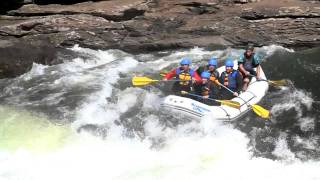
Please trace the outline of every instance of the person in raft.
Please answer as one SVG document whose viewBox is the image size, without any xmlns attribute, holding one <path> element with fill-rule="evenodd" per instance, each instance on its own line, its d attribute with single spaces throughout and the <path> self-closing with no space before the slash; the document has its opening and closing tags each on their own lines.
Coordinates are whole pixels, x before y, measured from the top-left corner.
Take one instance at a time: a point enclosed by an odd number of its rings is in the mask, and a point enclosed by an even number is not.
<svg viewBox="0 0 320 180">
<path fill-rule="evenodd" d="M 229 58 L 225 60 L 225 71 L 223 72 L 222 73 L 220 77 L 220 82 L 222 85 L 222 87 L 220 93 L 220 98 L 223 99 L 231 99 L 235 96 L 238 96 L 242 88 L 243 79 L 241 73 L 238 71 L 233 69 L 234 65 L 233 59 Z M 230 92 L 230 90 L 234 92 L 235 93 Z"/>
<path fill-rule="evenodd" d="M 173 85 L 172 90 L 175 94 L 184 96 L 186 95 L 181 94 L 181 91 L 192 92 L 193 90 L 193 84 L 196 83 L 201 83 L 201 79 L 197 72 L 190 68 L 191 63 L 191 59 L 185 57 L 181 59 L 180 63 L 180 67 L 176 68 L 173 69 L 164 76 L 163 80 L 168 80 L 172 78 L 174 78 L 177 80 Z"/>
<path fill-rule="evenodd" d="M 214 86 L 215 82 L 210 80 L 211 76 L 211 73 L 207 71 L 203 71 L 201 74 L 202 82 L 199 86 L 198 84 L 200 90 L 200 94 L 202 97 L 199 101 L 208 105 L 219 105 L 221 104 L 217 102 L 209 99 L 207 98 L 216 99 L 216 94 L 214 92 L 216 91 L 216 87 Z"/>
<path fill-rule="evenodd" d="M 249 44 L 246 49 L 243 55 L 241 55 L 238 61 L 238 68 L 241 73 L 243 77 L 243 91 L 245 91 L 246 90 L 251 79 L 254 75 L 257 79 L 258 80 L 260 80 L 260 63 L 259 56 L 254 52 L 254 48 L 253 45 Z M 253 69 L 256 68 L 256 70 Z"/>
<path fill-rule="evenodd" d="M 208 80 L 212 82 L 210 86 L 211 87 L 210 90 L 209 95 L 210 93 L 210 98 L 217 98 L 220 84 L 219 79 L 220 75 L 218 71 L 217 70 L 217 60 L 215 57 L 211 57 L 208 62 L 207 65 L 200 67 L 195 71 L 202 76 L 203 71 L 204 72 L 208 72 L 209 74 L 210 75 Z M 195 90 L 198 95 L 201 95 L 202 93 L 203 84 L 198 84 L 195 86 Z M 203 77 L 201 77 L 202 79 L 203 81 Z M 206 73 L 205 73 L 206 75 L 208 74 Z"/>
</svg>

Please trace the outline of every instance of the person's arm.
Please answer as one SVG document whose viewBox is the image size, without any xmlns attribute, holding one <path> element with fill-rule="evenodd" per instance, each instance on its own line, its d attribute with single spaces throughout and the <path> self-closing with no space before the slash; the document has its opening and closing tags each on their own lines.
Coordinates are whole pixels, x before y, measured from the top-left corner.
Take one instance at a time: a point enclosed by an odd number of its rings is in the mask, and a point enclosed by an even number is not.
<svg viewBox="0 0 320 180">
<path fill-rule="evenodd" d="M 194 70 L 193 77 L 197 83 L 201 83 L 202 81 L 201 76 L 200 78 L 199 74 L 195 71 Z"/>
<path fill-rule="evenodd" d="M 216 80 L 214 82 L 218 85 L 220 86 L 221 85 L 219 81 L 220 77 L 220 75 L 218 71 L 216 71 L 215 77 L 216 75 Z"/>
<path fill-rule="evenodd" d="M 245 61 L 244 58 L 245 58 L 244 55 L 241 55 L 238 61 L 238 69 L 243 75 L 247 75 L 249 72 L 246 71 L 243 65 L 244 61 Z"/>
<path fill-rule="evenodd" d="M 214 82 L 216 82 L 214 83 L 220 86 L 221 84 L 217 78 Z"/>
<path fill-rule="evenodd" d="M 223 84 L 224 79 L 223 81 L 222 77 L 222 74 L 224 74 L 224 72 L 222 72 L 221 76 L 218 78 L 220 84 Z"/>
<path fill-rule="evenodd" d="M 243 63 L 239 63 L 238 65 L 239 69 L 239 73 L 240 72 L 244 75 L 249 75 L 250 73 L 244 69 Z"/>
<path fill-rule="evenodd" d="M 176 74 L 176 69 L 172 69 L 170 72 L 166 73 L 166 74 L 163 79 L 163 80 L 167 80 L 173 78 Z"/>
</svg>

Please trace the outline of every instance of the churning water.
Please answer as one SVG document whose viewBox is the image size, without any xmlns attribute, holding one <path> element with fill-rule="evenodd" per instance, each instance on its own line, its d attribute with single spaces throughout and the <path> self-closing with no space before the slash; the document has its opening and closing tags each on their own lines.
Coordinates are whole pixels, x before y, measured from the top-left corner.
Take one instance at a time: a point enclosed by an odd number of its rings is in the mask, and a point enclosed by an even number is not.
<svg viewBox="0 0 320 180">
<path fill-rule="evenodd" d="M 161 101 L 169 92 L 169 84 L 159 83 L 142 87 L 133 87 L 130 82 L 133 75 L 147 76 L 156 79 L 160 78 L 159 72 L 175 67 L 181 58 L 187 56 L 192 58 L 194 68 L 205 62 L 213 55 L 219 58 L 220 65 L 227 56 L 237 58 L 244 51 L 239 49 L 229 49 L 212 51 L 196 48 L 188 50 L 159 52 L 152 54 L 133 55 L 118 50 L 98 51 L 77 47 L 71 49 L 78 53 L 78 58 L 65 60 L 63 64 L 52 66 L 34 64 L 31 71 L 17 78 L 0 80 L 0 180 L 54 180 L 58 179 L 97 180 L 144 180 L 157 179 L 161 180 L 188 179 L 226 179 L 230 180 L 271 179 L 320 179 L 320 151 L 319 94 L 320 62 L 316 60 L 320 53 L 320 48 L 296 52 L 277 46 L 262 47 L 256 50 L 264 57 L 262 66 L 269 80 L 288 79 L 291 85 L 284 87 L 271 87 L 260 105 L 271 111 L 272 115 L 268 122 L 250 112 L 244 118 L 232 123 L 219 122 L 210 117 L 205 117 L 200 121 L 163 111 L 160 106 Z"/>
</svg>

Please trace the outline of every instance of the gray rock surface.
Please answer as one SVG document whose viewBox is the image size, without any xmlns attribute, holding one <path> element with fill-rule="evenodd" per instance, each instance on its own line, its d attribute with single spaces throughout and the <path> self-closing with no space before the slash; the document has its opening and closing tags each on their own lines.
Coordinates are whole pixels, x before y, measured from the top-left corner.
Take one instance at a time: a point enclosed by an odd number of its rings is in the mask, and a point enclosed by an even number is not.
<svg viewBox="0 0 320 180">
<path fill-rule="evenodd" d="M 187 48 L 197 46 L 207 48 L 221 46 L 243 47 L 249 42 L 258 46 L 276 44 L 292 48 L 305 48 L 319 46 L 320 42 L 320 1 L 313 1 L 291 0 L 292 1 L 280 0 L 238 1 L 234 0 L 185 0 L 181 1 L 163 0 L 111 0 L 96 2 L 85 2 L 72 5 L 60 5 L 56 4 L 44 5 L 28 4 L 17 10 L 9 11 L 7 15 L 0 17 L 0 44 L 2 49 L 12 48 L 12 44 L 20 44 L 21 49 L 29 46 L 38 47 L 39 41 L 53 49 L 72 46 L 78 44 L 83 47 L 87 47 L 95 49 L 107 49 L 114 48 L 133 53 L 179 48 Z M 0 60 L 0 69 L 6 61 L 8 57 L 2 56 Z M 50 60 L 41 59 L 40 63 L 50 64 Z M 12 76 L 25 72 L 19 71 Z M 0 77 L 6 76 L 0 71 Z M 13 62 L 15 58 L 9 57 Z M 30 60 L 29 65 L 34 61 Z M 37 56 L 36 52 L 32 56 Z"/>
</svg>

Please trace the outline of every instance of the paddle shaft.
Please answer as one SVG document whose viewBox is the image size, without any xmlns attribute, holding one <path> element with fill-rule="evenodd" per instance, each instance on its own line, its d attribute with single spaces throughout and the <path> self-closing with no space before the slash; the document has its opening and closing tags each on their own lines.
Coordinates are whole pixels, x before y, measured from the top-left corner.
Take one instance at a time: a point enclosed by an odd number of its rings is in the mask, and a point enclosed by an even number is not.
<svg viewBox="0 0 320 180">
<path fill-rule="evenodd" d="M 270 84 L 277 86 L 283 86 L 287 84 L 288 83 L 284 80 L 275 80 L 277 81 L 274 80 L 260 79 L 256 81 L 265 81 L 269 83 Z M 253 77 L 257 77 L 255 76 L 250 74 L 249 76 Z"/>
<path fill-rule="evenodd" d="M 230 92 L 234 94 L 235 92 L 230 89 L 224 85 L 220 83 L 220 87 L 221 86 Z"/>
<path fill-rule="evenodd" d="M 192 96 L 199 97 L 205 99 L 207 99 L 218 102 L 220 101 L 215 99 L 209 98 L 205 98 L 202 96 L 191 93 L 187 92 L 187 94 Z"/>
<path fill-rule="evenodd" d="M 224 85 L 222 84 L 220 85 L 223 87 L 233 94 L 236 93 Z M 248 105 L 248 103 L 242 98 L 238 95 L 237 97 L 244 101 L 245 104 Z M 249 104 L 249 105 L 250 105 L 251 104 Z"/>
<path fill-rule="evenodd" d="M 163 81 L 174 82 L 178 82 L 189 81 L 191 80 L 184 80 L 174 79 L 172 80 L 157 80 L 159 81 Z"/>
</svg>

